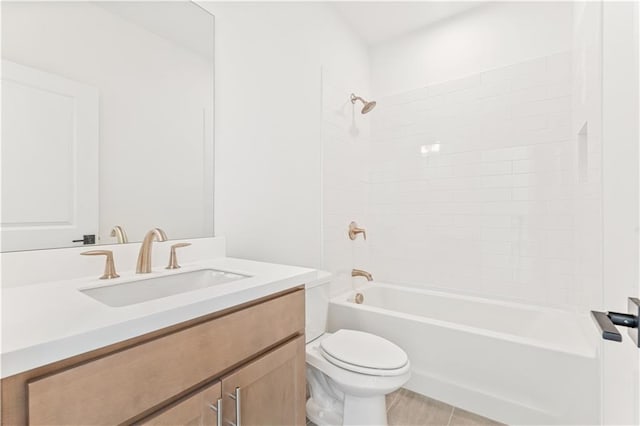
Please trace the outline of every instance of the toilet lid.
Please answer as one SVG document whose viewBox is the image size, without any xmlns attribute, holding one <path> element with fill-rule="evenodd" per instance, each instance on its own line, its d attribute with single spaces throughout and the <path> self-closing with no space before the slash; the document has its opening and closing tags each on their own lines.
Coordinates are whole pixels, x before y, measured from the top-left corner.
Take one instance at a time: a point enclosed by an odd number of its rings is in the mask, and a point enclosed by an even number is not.
<svg viewBox="0 0 640 426">
<path fill-rule="evenodd" d="M 406 354 L 401 348 L 389 341 L 376 335 L 359 331 L 342 329 L 321 341 L 320 346 L 323 353 L 329 361 L 339 361 L 341 367 L 351 369 L 349 366 L 357 367 L 351 370 L 358 370 L 358 367 L 366 369 L 381 370 L 396 370 L 406 366 L 408 362 L 408 358 Z"/>
</svg>

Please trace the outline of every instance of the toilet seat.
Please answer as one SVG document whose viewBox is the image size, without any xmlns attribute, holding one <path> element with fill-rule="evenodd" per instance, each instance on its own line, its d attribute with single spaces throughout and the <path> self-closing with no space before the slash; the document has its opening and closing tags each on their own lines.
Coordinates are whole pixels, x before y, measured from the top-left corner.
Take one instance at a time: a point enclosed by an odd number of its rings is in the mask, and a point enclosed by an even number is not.
<svg viewBox="0 0 640 426">
<path fill-rule="evenodd" d="M 390 370 L 386 371 L 388 375 L 382 375 L 386 370 L 369 370 L 370 374 L 357 372 L 337 365 L 339 361 L 335 363 L 329 360 L 320 348 L 321 342 L 333 334 L 327 333 L 306 345 L 306 361 L 308 365 L 318 370 L 335 382 L 339 384 L 341 390 L 352 395 L 367 396 L 390 393 L 406 383 L 411 374 L 409 361 L 405 367 L 397 370 Z"/>
<path fill-rule="evenodd" d="M 374 376 L 398 376 L 406 373 L 410 368 L 407 355 L 401 348 L 384 338 L 365 332 L 344 329 L 338 331 L 322 340 L 319 345 L 319 351 L 326 360 L 339 367 L 352 372 Z"/>
</svg>

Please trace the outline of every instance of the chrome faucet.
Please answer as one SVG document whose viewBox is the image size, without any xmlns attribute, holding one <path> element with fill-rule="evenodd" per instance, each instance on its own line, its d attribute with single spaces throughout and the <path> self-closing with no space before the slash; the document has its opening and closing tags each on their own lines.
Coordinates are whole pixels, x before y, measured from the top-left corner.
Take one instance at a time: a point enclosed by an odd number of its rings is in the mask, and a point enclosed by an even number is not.
<svg viewBox="0 0 640 426">
<path fill-rule="evenodd" d="M 361 276 L 366 278 L 368 282 L 369 281 L 373 281 L 373 278 L 371 274 L 370 273 L 363 270 L 355 269 L 353 269 L 351 275 L 353 277 Z"/>
<path fill-rule="evenodd" d="M 163 230 L 159 228 L 154 228 L 147 232 L 140 248 L 139 254 L 137 262 L 136 273 L 151 273 L 152 259 L 151 255 L 152 251 L 152 244 L 155 239 L 162 242 L 167 240 L 167 236 Z"/>
</svg>

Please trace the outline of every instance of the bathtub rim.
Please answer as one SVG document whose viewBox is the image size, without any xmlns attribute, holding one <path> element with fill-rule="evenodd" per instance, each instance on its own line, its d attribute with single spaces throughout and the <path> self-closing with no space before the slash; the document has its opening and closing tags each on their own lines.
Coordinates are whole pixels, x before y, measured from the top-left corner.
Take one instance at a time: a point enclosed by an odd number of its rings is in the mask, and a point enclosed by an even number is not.
<svg viewBox="0 0 640 426">
<path fill-rule="evenodd" d="M 596 338 L 587 335 L 586 322 L 590 323 L 588 316 L 554 307 L 544 307 L 536 305 L 531 305 L 515 302 L 431 289 L 424 289 L 390 283 L 374 281 L 331 297 L 329 303 L 380 314 L 397 316 L 405 319 L 470 333 L 482 335 L 491 338 L 510 341 L 516 343 L 553 351 L 589 359 L 596 359 L 599 355 L 599 350 Z M 364 304 L 358 304 L 348 299 L 363 290 L 366 298 L 366 291 L 378 287 L 391 288 L 409 292 L 496 305 L 538 312 L 546 312 L 558 314 L 569 315 L 576 319 L 580 327 L 580 336 L 584 342 L 584 348 L 575 348 L 549 341 L 486 329 L 428 317 L 391 310 L 366 304 L 366 299 Z M 595 343 L 590 345 L 590 338 Z"/>
</svg>

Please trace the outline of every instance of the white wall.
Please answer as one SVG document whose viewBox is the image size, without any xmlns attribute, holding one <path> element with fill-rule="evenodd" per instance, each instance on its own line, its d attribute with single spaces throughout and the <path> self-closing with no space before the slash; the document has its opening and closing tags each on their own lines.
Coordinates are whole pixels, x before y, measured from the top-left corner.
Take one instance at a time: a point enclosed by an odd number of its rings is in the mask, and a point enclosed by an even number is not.
<svg viewBox="0 0 640 426">
<path fill-rule="evenodd" d="M 602 159 L 602 22 L 601 4 L 597 2 L 576 2 L 574 10 L 572 72 L 572 103 L 571 128 L 575 167 L 574 209 L 575 227 L 575 279 L 580 283 L 582 291 L 574 296 L 589 309 L 613 309 L 602 305 L 603 253 Z"/>
<path fill-rule="evenodd" d="M 583 34 L 593 40 L 594 30 L 588 31 L 588 23 L 601 16 L 601 86 L 602 114 L 598 117 L 601 121 L 602 195 L 602 288 L 603 310 L 628 312 L 629 307 L 627 298 L 640 296 L 639 272 L 639 201 L 638 172 L 640 101 L 639 90 L 639 58 L 640 54 L 639 21 L 638 2 L 603 2 L 598 9 L 589 3 L 584 12 L 585 30 Z M 640 353 L 636 344 L 623 327 L 619 327 L 623 342 L 618 345 L 602 340 L 603 397 L 602 424 L 640 424 Z M 593 49 L 589 54 L 597 58 L 598 50 Z"/>
<path fill-rule="evenodd" d="M 216 17 L 216 169 L 215 221 L 216 234 L 227 236 L 229 255 L 268 261 L 322 267 L 321 105 L 321 68 L 329 69 L 354 91 L 369 90 L 369 66 L 366 48 L 339 19 L 328 5 L 320 3 L 216 3 L 202 2 Z"/>
<path fill-rule="evenodd" d="M 570 2 L 496 2 L 486 4 L 403 37 L 375 46 L 372 50 L 372 84 L 375 95 L 379 97 L 463 77 L 480 72 L 571 49 L 571 30 L 572 8 Z"/>
<path fill-rule="evenodd" d="M 519 300 L 541 304 L 568 305 L 579 299 L 574 272 L 573 193 L 573 150 L 571 127 L 571 55 L 566 52 L 527 61 L 393 96 L 379 98 L 379 110 L 373 121 L 371 152 L 369 219 L 371 254 L 376 276 L 382 280 Z"/>
<path fill-rule="evenodd" d="M 308 3 L 203 3 L 216 17 L 216 232 L 229 238 L 229 255 L 324 268 L 338 274 L 339 289 L 350 285 L 349 269 L 357 267 L 370 270 L 377 279 L 420 283 L 544 303 L 558 295 L 564 305 L 573 291 L 573 264 L 562 257 L 561 251 L 573 242 L 573 230 L 566 230 L 566 176 L 571 173 L 570 95 L 572 8 L 567 4 L 488 4 L 420 32 L 373 48 L 371 69 L 365 47 L 324 4 Z M 463 211 L 443 210 L 444 192 L 423 191 L 430 185 L 413 181 L 414 195 L 405 184 L 383 181 L 389 165 L 402 176 L 415 170 L 421 178 L 444 178 L 464 174 L 458 179 L 490 187 L 452 188 L 450 204 Z M 406 138 L 409 132 L 441 120 L 448 140 L 442 143 L 442 167 L 425 169 L 419 147 L 439 135 L 428 134 L 426 138 Z M 419 109 L 400 117 L 389 111 L 390 104 L 436 96 L 425 102 L 446 101 L 449 121 L 440 114 L 425 115 Z M 440 201 L 438 217 L 385 215 L 416 194 L 427 208 Z M 379 107 L 364 117 L 346 101 L 351 91 L 379 100 Z M 368 229 L 370 240 L 348 241 L 345 230 L 352 219 Z M 467 119 L 468 139 L 461 140 L 457 118 Z M 472 133 L 486 131 L 494 119 L 500 124 L 481 139 Z M 542 232 L 536 232 L 559 218 L 564 225 Z M 390 133 L 399 131 L 404 142 L 390 141 Z M 557 256 L 541 256 L 545 249 L 554 250 Z M 374 95 L 369 85 L 369 68 L 374 80 Z M 496 214 L 502 208 L 518 217 Z M 464 259 L 466 269 L 451 265 Z M 397 261 L 409 250 L 414 256 Z M 469 240 L 459 239 L 467 231 Z M 435 256 L 425 260 L 425 252 Z M 513 131 L 518 137 L 504 136 Z"/>
<path fill-rule="evenodd" d="M 326 69 L 323 73 L 322 88 L 322 145 L 323 219 L 323 268 L 334 274 L 332 293 L 338 294 L 352 288 L 352 284 L 365 279 L 351 277 L 351 270 L 355 268 L 369 270 L 369 245 L 360 234 L 355 240 L 349 240 L 347 231 L 349 225 L 353 220 L 361 227 L 367 226 L 366 210 L 368 205 L 368 193 L 369 151 L 371 143 L 370 131 L 373 112 L 366 115 L 361 114 L 362 103 L 352 104 L 349 99 L 353 89 L 345 84 L 340 75 L 335 75 Z M 359 92 L 355 93 L 368 99 L 368 92 Z"/>
<path fill-rule="evenodd" d="M 432 287 L 564 307 L 587 306 L 594 298 L 594 286 L 583 283 L 579 265 L 593 255 L 589 252 L 579 259 L 576 247 L 582 236 L 576 235 L 582 217 L 577 204 L 580 196 L 594 189 L 578 183 L 577 133 L 573 119 L 573 7 L 567 3 L 498 3 L 482 6 L 423 30 L 372 48 L 372 82 L 379 106 L 372 116 L 369 185 L 367 214 L 371 271 L 380 280 Z M 590 160 L 597 163 L 597 147 L 589 152 Z M 597 190 L 590 202 L 599 202 Z M 587 172 L 597 177 L 598 170 Z"/>
<path fill-rule="evenodd" d="M 205 214 L 210 195 L 206 192 L 204 146 L 212 147 L 213 139 L 205 135 L 205 107 L 211 112 L 213 88 L 211 59 L 184 48 L 96 5 L 80 2 L 8 2 L 2 4 L 2 56 L 6 59 L 96 87 L 100 95 L 99 127 L 100 133 L 99 180 L 100 234 L 102 243 L 116 242 L 108 233 L 115 224 L 124 226 L 131 241 L 140 241 L 148 230 L 155 226 L 164 228 L 170 238 L 202 237 L 211 231 L 210 220 Z"/>
</svg>

